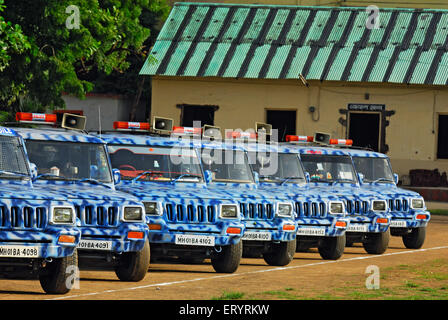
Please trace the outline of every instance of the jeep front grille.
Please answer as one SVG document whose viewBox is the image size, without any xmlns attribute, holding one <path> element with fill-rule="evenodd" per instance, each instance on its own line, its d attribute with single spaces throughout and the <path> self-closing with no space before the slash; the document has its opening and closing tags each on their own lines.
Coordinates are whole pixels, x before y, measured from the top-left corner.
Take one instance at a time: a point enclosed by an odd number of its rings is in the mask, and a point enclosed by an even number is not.
<svg viewBox="0 0 448 320">
<path fill-rule="evenodd" d="M 245 219 L 262 220 L 271 220 L 274 218 L 274 214 L 273 205 L 268 203 L 269 204 L 256 203 L 258 204 L 250 203 L 240 203 L 240 211 L 243 216 Z"/>
<path fill-rule="evenodd" d="M 407 212 L 409 209 L 408 199 L 389 199 L 388 202 L 389 207 L 391 211 L 398 212 Z"/>
<path fill-rule="evenodd" d="M 93 206 L 87 206 L 83 207 L 79 206 L 75 206 L 77 216 L 81 221 L 83 226 L 95 226 L 110 227 L 114 227 L 118 225 L 118 216 L 119 212 L 118 207 L 109 207 L 97 206 L 99 207 Z"/>
<path fill-rule="evenodd" d="M 212 223 L 216 221 L 216 210 L 215 206 L 193 205 L 192 204 L 188 205 L 176 204 L 169 204 L 171 203 L 165 205 L 166 218 L 168 222 L 187 223 Z"/>
<path fill-rule="evenodd" d="M 296 202 L 295 205 L 295 212 L 297 213 L 298 217 L 325 217 L 327 214 L 326 204 L 322 202 Z"/>
<path fill-rule="evenodd" d="M 369 211 L 369 204 L 367 201 L 353 200 L 345 200 L 345 205 L 347 210 L 347 214 L 367 214 Z"/>
<path fill-rule="evenodd" d="M 44 229 L 47 224 L 47 212 L 46 208 L 42 207 L 24 207 L 14 206 L 10 207 L 4 206 L 0 206 L 0 229 L 21 229 L 25 230 Z"/>
</svg>

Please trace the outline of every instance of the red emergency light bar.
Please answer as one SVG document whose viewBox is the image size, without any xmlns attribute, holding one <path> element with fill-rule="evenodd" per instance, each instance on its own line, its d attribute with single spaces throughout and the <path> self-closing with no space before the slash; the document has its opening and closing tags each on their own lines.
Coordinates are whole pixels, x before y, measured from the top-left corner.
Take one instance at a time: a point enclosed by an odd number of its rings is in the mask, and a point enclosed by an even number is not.
<svg viewBox="0 0 448 320">
<path fill-rule="evenodd" d="M 349 139 L 330 139 L 330 145 L 345 145 L 349 146 L 353 145 L 353 140 Z"/>
<path fill-rule="evenodd" d="M 313 142 L 314 138 L 313 136 L 302 136 L 290 135 L 286 135 L 286 142 Z"/>
<path fill-rule="evenodd" d="M 51 123 L 55 124 L 57 121 L 57 115 L 55 114 L 32 113 L 21 112 L 17 112 L 16 115 L 16 121 L 23 123 Z"/>
<path fill-rule="evenodd" d="M 113 126 L 114 130 L 131 131 L 149 131 L 150 127 L 150 124 L 145 122 L 134 122 L 118 121 L 114 121 Z"/>
<path fill-rule="evenodd" d="M 229 131 L 227 132 L 226 133 L 226 138 L 231 139 L 242 139 L 246 138 L 251 139 L 255 139 L 257 138 L 257 134 L 253 132 L 247 132 L 233 131 Z"/>
<path fill-rule="evenodd" d="M 188 135 L 188 134 L 195 135 L 201 135 L 202 129 L 203 128 L 195 127 L 187 127 L 173 126 L 173 133 L 179 134 L 183 134 Z"/>
</svg>

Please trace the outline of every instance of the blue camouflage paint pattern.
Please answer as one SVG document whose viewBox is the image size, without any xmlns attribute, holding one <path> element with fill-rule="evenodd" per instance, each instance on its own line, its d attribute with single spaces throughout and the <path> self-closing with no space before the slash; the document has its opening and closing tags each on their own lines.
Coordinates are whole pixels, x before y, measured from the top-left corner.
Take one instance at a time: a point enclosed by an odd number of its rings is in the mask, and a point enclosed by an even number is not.
<svg viewBox="0 0 448 320">
<path fill-rule="evenodd" d="M 406 225 L 397 228 L 411 228 L 426 227 L 430 219 L 430 212 L 425 209 L 427 208 L 419 209 L 412 209 L 410 205 L 412 198 L 417 199 L 424 199 L 421 195 L 416 192 L 398 187 L 394 182 L 380 183 L 382 182 L 364 182 L 360 184 L 363 189 L 374 191 L 380 193 L 386 198 L 389 208 L 389 213 L 391 216 L 391 228 L 395 222 L 404 221 Z M 352 149 L 343 149 L 353 157 L 378 158 L 386 159 L 390 167 L 390 160 L 386 155 L 381 153 L 371 151 Z M 417 214 L 425 214 L 428 219 L 417 219 Z"/>
<path fill-rule="evenodd" d="M 34 182 L 35 185 L 47 190 L 60 194 L 68 198 L 75 208 L 78 217 L 80 221 L 80 227 L 82 240 L 112 241 L 111 252 L 115 253 L 130 252 L 136 252 L 142 250 L 148 234 L 148 228 L 144 221 L 138 222 L 127 222 L 123 221 L 123 207 L 143 207 L 141 203 L 137 198 L 125 193 L 115 190 L 114 182 L 101 184 L 94 184 L 70 181 L 43 180 L 39 179 Z M 61 129 L 42 129 L 16 128 L 15 130 L 23 137 L 25 141 L 32 140 L 87 143 L 105 145 L 104 141 L 93 135 L 86 134 L 82 132 L 72 131 Z M 127 234 L 132 231 L 144 233 L 144 239 L 128 239 Z M 101 212 L 101 221 L 98 221 L 98 212 Z M 77 248 L 81 255 L 85 249 Z M 88 222 L 86 219 L 87 214 L 90 218 Z"/>
<path fill-rule="evenodd" d="M 11 246 L 15 246 L 36 247 L 38 252 L 32 257 L 41 258 L 60 258 L 72 255 L 80 239 L 80 230 L 74 225 L 53 224 L 50 222 L 51 214 L 50 210 L 55 207 L 73 207 L 66 197 L 35 185 L 31 181 L 31 175 L 22 179 L 0 179 L 0 246 L 6 250 Z M 20 137 L 15 130 L 8 128 L 0 127 L 0 136 Z M 61 235 L 73 236 L 75 240 L 72 244 L 68 243 L 59 243 L 58 240 Z M 12 257 L 1 257 L 0 260 L 6 258 L 10 259 Z M 26 158 L 26 149 L 24 153 Z"/>
<path fill-rule="evenodd" d="M 275 191 L 283 194 L 294 202 L 295 219 L 297 224 L 297 232 L 299 237 L 300 229 L 305 229 L 311 227 L 316 227 L 323 228 L 324 232 L 319 236 L 328 237 L 335 237 L 344 235 L 347 227 L 336 226 L 336 222 L 344 222 L 348 227 L 350 220 L 346 218 L 346 211 L 341 215 L 333 215 L 328 212 L 328 203 L 331 201 L 342 201 L 342 199 L 331 193 L 324 193 L 317 191 L 305 181 L 301 183 L 285 183 L 283 184 L 259 181 L 259 189 L 268 192 Z M 274 153 L 279 154 L 283 153 L 298 154 L 298 150 L 287 145 L 275 144 L 247 143 L 245 149 L 249 152 L 255 152 Z M 306 204 L 310 210 L 309 214 L 304 213 L 304 204 Z M 311 209 L 315 205 L 317 213 L 313 214 Z"/>
<path fill-rule="evenodd" d="M 143 202 L 159 202 L 162 206 L 162 215 L 146 215 L 147 224 L 159 225 L 161 230 L 150 230 L 149 239 L 150 243 L 175 244 L 177 235 L 213 235 L 215 239 L 215 246 L 223 246 L 238 243 L 245 228 L 239 217 L 235 219 L 219 217 L 219 204 L 235 204 L 231 197 L 209 191 L 204 183 L 183 182 L 179 181 L 174 183 L 167 181 L 162 182 L 122 180 L 117 186 L 118 190 L 131 194 Z M 165 137 L 119 133 L 114 134 L 110 133 L 101 135 L 109 146 L 148 146 L 193 148 L 193 144 Z M 212 214 L 203 219 L 198 219 L 200 208 L 213 210 Z M 168 209 L 183 208 L 183 217 L 179 220 L 177 214 L 168 215 Z M 242 234 L 227 234 L 226 231 L 228 227 L 240 228 Z M 193 210 L 191 217 L 186 213 L 189 207 Z"/>
</svg>

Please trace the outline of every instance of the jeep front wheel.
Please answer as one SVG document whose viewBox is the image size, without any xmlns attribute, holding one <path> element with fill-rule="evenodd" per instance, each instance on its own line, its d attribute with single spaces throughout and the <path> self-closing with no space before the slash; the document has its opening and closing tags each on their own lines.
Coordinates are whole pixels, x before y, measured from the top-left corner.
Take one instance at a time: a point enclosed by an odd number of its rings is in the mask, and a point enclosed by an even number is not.
<svg viewBox="0 0 448 320">
<path fill-rule="evenodd" d="M 318 249 L 319 253 L 323 259 L 328 260 L 336 260 L 340 258 L 343 254 L 345 248 L 346 242 L 346 238 L 345 233 L 344 235 L 335 237 L 327 237 L 321 240 L 319 244 Z"/>
<path fill-rule="evenodd" d="M 134 282 L 141 281 L 145 276 L 148 271 L 150 262 L 150 250 L 149 243 L 147 240 L 142 250 L 137 252 L 127 252 L 122 254 L 120 258 L 119 264 L 116 269 L 115 272 L 118 278 L 123 281 L 130 281 Z"/>
<path fill-rule="evenodd" d="M 241 239 L 237 244 L 234 244 L 221 247 L 221 252 L 214 251 L 211 255 L 211 262 L 213 267 L 216 272 L 221 273 L 232 273 L 236 271 L 240 263 L 242 255 L 243 248 Z"/>
<path fill-rule="evenodd" d="M 296 249 L 296 238 L 295 240 L 271 244 L 273 245 L 270 252 L 264 253 L 263 257 L 266 262 L 267 263 L 272 266 L 284 266 L 288 264 L 293 260 Z"/>
<path fill-rule="evenodd" d="M 390 237 L 390 230 L 389 228 L 386 232 L 378 233 L 372 233 L 368 234 L 367 239 L 363 242 L 363 246 L 367 253 L 372 254 L 380 254 L 384 253 L 387 249 L 389 243 Z"/>
<path fill-rule="evenodd" d="M 73 276 L 74 272 L 78 272 L 78 259 L 77 250 L 75 249 L 72 255 L 67 257 L 59 258 L 54 259 L 46 265 L 46 267 L 42 269 L 39 275 L 39 280 L 42 287 L 45 292 L 49 294 L 64 294 L 70 291 L 72 284 L 70 281 Z"/>
<path fill-rule="evenodd" d="M 413 228 L 409 234 L 405 235 L 402 237 L 405 247 L 409 249 L 418 249 L 422 247 L 425 240 L 426 234 L 426 227 L 420 227 L 416 228 Z"/>
</svg>

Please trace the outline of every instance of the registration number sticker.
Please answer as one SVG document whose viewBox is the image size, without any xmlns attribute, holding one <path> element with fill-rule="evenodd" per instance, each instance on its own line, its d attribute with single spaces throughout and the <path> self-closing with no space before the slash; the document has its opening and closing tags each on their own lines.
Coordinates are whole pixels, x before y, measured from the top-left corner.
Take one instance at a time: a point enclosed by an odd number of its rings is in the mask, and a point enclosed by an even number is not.
<svg viewBox="0 0 448 320">
<path fill-rule="evenodd" d="M 349 224 L 346 231 L 351 232 L 366 232 L 368 231 L 368 227 L 367 225 L 359 224 Z"/>
<path fill-rule="evenodd" d="M 7 257 L 28 258 L 34 258 L 39 257 L 39 248 L 35 246 L 0 246 L 0 257 Z"/>
<path fill-rule="evenodd" d="M 175 238 L 175 244 L 182 245 L 206 246 L 214 246 L 215 244 L 215 239 L 213 236 L 193 235 L 183 235 L 177 234 Z"/>
<path fill-rule="evenodd" d="M 297 235 L 301 235 L 318 236 L 324 236 L 325 234 L 325 228 L 315 228 L 317 227 L 301 228 L 299 226 L 297 233 Z"/>
<path fill-rule="evenodd" d="M 242 240 L 250 240 L 267 241 L 271 241 L 272 237 L 271 233 L 267 232 L 245 232 L 242 238 Z"/>
<path fill-rule="evenodd" d="M 81 249 L 100 250 L 105 250 L 109 251 L 112 250 L 112 241 L 92 240 L 81 240 L 78 245 L 77 248 Z"/>
<path fill-rule="evenodd" d="M 390 224 L 390 227 L 406 227 L 407 225 L 406 221 L 402 220 L 392 220 Z"/>
</svg>

